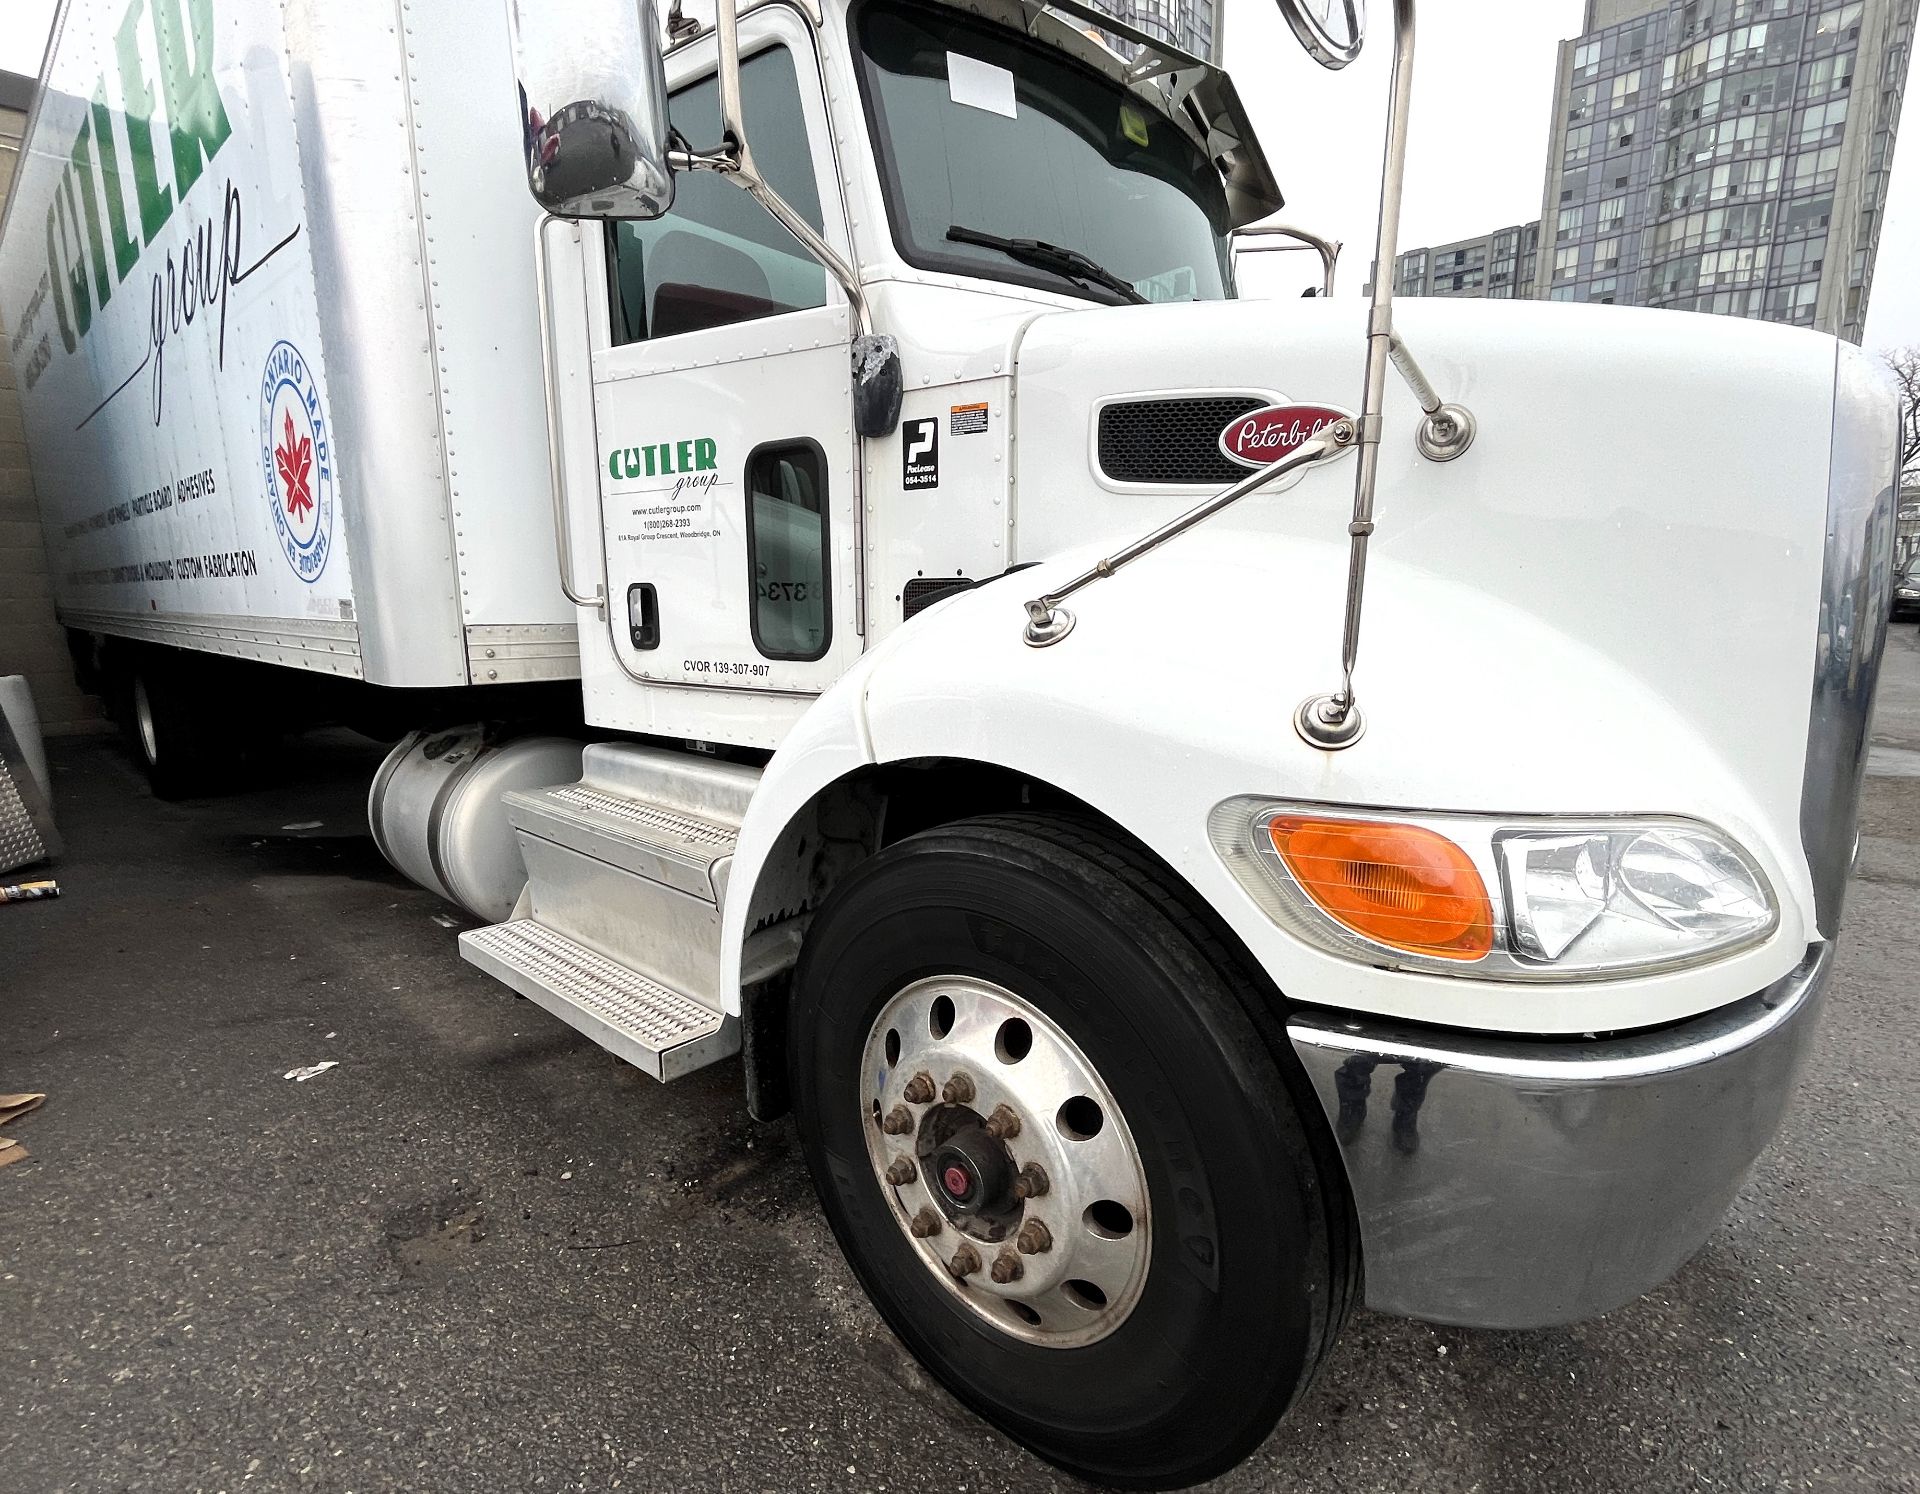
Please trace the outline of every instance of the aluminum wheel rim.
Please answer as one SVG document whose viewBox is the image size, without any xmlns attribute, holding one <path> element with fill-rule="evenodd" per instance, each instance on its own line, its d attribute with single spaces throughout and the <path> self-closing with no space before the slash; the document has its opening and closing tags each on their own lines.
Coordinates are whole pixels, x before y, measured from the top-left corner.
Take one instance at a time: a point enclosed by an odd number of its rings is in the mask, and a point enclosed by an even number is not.
<svg viewBox="0 0 1920 1494">
<path fill-rule="evenodd" d="M 1130 1130 L 1108 1087 L 1071 1038 L 1040 1010 L 1001 986 L 971 977 L 950 975 L 918 980 L 883 1006 L 864 1044 L 861 1101 L 870 1162 L 903 1234 L 931 1275 L 973 1312 L 1012 1337 L 1047 1347 L 1077 1348 L 1104 1338 L 1122 1324 L 1140 1299 L 1151 1257 L 1151 1221 L 1144 1169 Z M 974 1206 L 948 1188 L 963 1174 L 986 1191 Z M 1013 1196 L 995 1186 L 1011 1170 Z"/>
</svg>

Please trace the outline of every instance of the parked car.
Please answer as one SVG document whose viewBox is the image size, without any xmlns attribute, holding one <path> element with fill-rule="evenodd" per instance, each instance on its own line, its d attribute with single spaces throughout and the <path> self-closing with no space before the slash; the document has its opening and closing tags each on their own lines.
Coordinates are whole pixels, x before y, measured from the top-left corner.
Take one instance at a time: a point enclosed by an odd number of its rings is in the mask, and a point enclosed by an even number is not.
<svg viewBox="0 0 1920 1494">
<path fill-rule="evenodd" d="M 1896 574 L 1892 610 L 1892 615 L 1896 620 L 1911 616 L 1920 611 L 1920 551 L 1907 559 Z"/>
</svg>

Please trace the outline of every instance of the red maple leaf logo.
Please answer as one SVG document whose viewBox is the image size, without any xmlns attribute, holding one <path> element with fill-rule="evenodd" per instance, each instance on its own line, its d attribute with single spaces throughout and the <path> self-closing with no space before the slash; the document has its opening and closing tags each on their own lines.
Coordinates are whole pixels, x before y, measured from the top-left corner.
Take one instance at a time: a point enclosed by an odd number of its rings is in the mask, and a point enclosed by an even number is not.
<svg viewBox="0 0 1920 1494">
<path fill-rule="evenodd" d="M 298 436 L 290 412 L 285 415 L 283 443 L 275 446 L 276 467 L 285 489 L 285 507 L 290 517 L 297 522 L 314 509 L 310 480 L 312 461 L 312 441 L 310 437 Z"/>
</svg>

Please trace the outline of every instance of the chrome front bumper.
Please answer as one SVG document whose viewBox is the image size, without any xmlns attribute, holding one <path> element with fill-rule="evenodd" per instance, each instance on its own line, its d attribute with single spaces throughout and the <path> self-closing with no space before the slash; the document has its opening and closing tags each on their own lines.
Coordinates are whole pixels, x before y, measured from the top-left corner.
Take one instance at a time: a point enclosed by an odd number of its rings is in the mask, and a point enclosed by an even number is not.
<svg viewBox="0 0 1920 1494">
<path fill-rule="evenodd" d="M 1469 1326 L 1523 1329 L 1572 1321 L 1612 1310 L 1664 1281 L 1702 1245 L 1779 1125 L 1821 1005 L 1832 945 L 1821 944 L 1790 974 L 1755 996 L 1671 1028 L 1612 1040 L 1533 1042 L 1346 1018 L 1320 1010 L 1295 1013 L 1287 1029 L 1338 1138 L 1362 1234 L 1366 1304 L 1380 1311 Z"/>
</svg>

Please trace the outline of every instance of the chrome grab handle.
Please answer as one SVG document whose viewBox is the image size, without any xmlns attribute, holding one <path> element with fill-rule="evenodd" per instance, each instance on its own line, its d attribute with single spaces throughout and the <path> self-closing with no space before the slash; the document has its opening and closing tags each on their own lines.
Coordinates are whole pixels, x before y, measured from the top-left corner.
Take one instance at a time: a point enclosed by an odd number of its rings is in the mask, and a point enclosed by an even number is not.
<svg viewBox="0 0 1920 1494">
<path fill-rule="evenodd" d="M 550 274 L 546 230 L 555 223 L 564 223 L 578 233 L 578 225 L 546 214 L 536 223 L 534 233 L 541 360 L 546 412 L 548 468 L 560 586 L 568 600 L 578 606 L 591 607 L 603 612 L 607 604 L 604 582 L 596 582 L 593 595 L 582 594 L 573 575 L 573 553 L 569 507 L 567 502 L 558 396 L 556 386 L 550 298 Z"/>
</svg>

